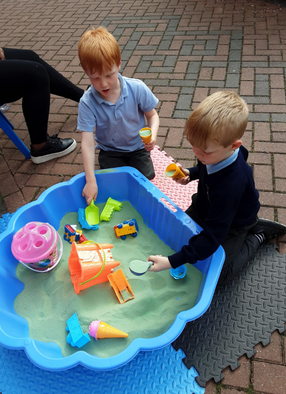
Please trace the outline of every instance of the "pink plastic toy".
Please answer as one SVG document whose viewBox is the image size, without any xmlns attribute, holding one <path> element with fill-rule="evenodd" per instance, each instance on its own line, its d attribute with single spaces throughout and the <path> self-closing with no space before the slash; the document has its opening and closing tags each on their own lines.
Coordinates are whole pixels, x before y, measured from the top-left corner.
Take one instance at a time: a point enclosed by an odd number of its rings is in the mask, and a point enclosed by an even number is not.
<svg viewBox="0 0 286 394">
<path fill-rule="evenodd" d="M 52 226 L 47 223 L 35 222 L 30 222 L 14 234 L 11 249 L 14 256 L 21 263 L 33 271 L 46 272 L 54 268 L 59 262 L 62 255 L 62 242 L 56 230 Z"/>
</svg>

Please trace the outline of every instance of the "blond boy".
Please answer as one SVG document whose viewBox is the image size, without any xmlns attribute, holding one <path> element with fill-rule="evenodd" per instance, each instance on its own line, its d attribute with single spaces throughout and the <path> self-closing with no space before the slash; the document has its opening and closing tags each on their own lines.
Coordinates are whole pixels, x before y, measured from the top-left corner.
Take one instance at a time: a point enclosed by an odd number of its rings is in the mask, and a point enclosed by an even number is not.
<svg viewBox="0 0 286 394">
<path fill-rule="evenodd" d="M 156 256 L 150 256 L 149 260 L 154 261 L 153 272 L 171 268 L 176 268 L 186 263 L 194 264 L 199 260 L 204 260 L 213 254 L 219 246 L 223 246 L 226 256 L 219 283 L 223 284 L 229 282 L 254 255 L 261 243 L 286 232 L 286 226 L 278 223 L 263 219 L 258 219 L 257 215 L 260 207 L 258 192 L 255 187 L 252 170 L 246 162 L 248 155 L 247 149 L 242 146 L 242 138 L 248 122 L 248 108 L 245 102 L 235 93 L 230 91 L 221 91 L 213 94 L 201 102 L 188 118 L 185 128 L 185 134 L 198 160 L 197 166 L 187 169 L 182 169 L 186 176 L 179 182 L 185 184 L 198 178 L 198 192 L 192 198 L 192 204 L 185 212 L 202 227 L 202 231 L 190 239 L 188 245 L 183 246 L 180 251 L 168 257 Z"/>
</svg>

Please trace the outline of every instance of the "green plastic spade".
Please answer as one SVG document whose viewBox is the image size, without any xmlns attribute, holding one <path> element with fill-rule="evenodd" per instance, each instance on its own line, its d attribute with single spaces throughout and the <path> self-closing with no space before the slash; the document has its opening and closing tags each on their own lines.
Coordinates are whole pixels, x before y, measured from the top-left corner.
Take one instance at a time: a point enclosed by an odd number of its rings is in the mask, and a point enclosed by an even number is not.
<svg viewBox="0 0 286 394">
<path fill-rule="evenodd" d="M 85 212 L 86 220 L 90 226 L 97 225 L 99 222 L 99 211 L 98 207 L 94 205 L 94 200 L 92 200 L 89 206 L 85 208 Z"/>
</svg>

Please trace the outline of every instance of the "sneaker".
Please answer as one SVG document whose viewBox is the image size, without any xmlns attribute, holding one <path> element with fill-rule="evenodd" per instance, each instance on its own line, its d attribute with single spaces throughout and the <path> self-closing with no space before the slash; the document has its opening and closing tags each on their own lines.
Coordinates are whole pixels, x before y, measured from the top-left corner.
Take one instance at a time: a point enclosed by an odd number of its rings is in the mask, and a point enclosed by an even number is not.
<svg viewBox="0 0 286 394">
<path fill-rule="evenodd" d="M 51 138 L 48 134 L 47 138 L 46 143 L 43 149 L 39 151 L 31 147 L 31 159 L 33 163 L 38 164 L 46 162 L 50 160 L 64 156 L 70 153 L 75 149 L 77 144 L 75 140 L 71 138 L 59 139 L 55 133 Z"/>
<path fill-rule="evenodd" d="M 286 226 L 277 222 L 268 220 L 266 219 L 258 219 L 258 221 L 256 225 L 251 229 L 251 233 L 254 234 L 264 234 L 266 242 L 274 238 L 279 235 L 286 234 Z"/>
</svg>

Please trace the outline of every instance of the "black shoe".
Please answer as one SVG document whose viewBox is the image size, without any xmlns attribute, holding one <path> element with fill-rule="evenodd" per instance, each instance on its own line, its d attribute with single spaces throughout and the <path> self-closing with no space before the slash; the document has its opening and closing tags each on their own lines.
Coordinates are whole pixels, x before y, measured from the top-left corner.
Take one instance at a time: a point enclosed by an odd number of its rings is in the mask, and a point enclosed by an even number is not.
<svg viewBox="0 0 286 394">
<path fill-rule="evenodd" d="M 266 242 L 274 238 L 279 235 L 286 234 L 286 226 L 277 222 L 272 221 L 265 219 L 258 219 L 258 220 L 257 224 L 249 231 L 253 234 L 264 234 Z"/>
<path fill-rule="evenodd" d="M 31 159 L 33 163 L 38 164 L 43 163 L 47 161 L 67 155 L 75 149 L 77 144 L 74 139 L 70 138 L 61 139 L 57 137 L 57 133 L 51 137 L 48 134 L 45 146 L 42 150 L 37 150 L 31 147 Z"/>
</svg>

